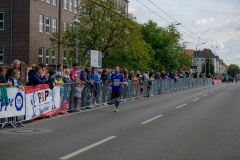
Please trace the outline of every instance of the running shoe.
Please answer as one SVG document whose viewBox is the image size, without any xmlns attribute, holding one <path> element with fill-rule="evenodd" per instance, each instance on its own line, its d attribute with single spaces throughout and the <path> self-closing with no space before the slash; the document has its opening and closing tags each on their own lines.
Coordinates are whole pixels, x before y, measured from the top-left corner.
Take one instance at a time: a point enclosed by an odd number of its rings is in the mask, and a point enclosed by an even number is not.
<svg viewBox="0 0 240 160">
<path fill-rule="evenodd" d="M 115 112 L 119 112 L 119 109 L 116 109 Z"/>
</svg>

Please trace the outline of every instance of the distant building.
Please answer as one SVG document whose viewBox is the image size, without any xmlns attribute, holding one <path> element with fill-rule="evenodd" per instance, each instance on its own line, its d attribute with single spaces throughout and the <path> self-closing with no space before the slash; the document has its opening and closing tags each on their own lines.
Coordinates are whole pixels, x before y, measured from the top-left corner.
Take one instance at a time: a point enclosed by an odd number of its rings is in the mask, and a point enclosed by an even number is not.
<svg viewBox="0 0 240 160">
<path fill-rule="evenodd" d="M 50 52 L 49 48 L 51 43 L 49 39 L 53 33 L 58 32 L 59 0 L 7 0 L 1 0 L 0 5 L 0 64 L 10 65 L 14 59 L 18 59 L 24 62 L 28 65 L 42 63 L 46 63 L 47 65 L 54 64 L 58 63 L 58 51 Z M 73 19 L 77 12 L 75 8 L 76 8 L 80 0 L 62 0 L 62 25 L 66 26 L 73 23 Z M 128 13 L 128 0 L 115 0 L 118 6 L 118 9 L 123 9 Z M 66 55 L 62 55 L 64 61 L 66 59 Z M 13 2 L 11 7 L 11 1 Z M 12 15 L 12 21 L 10 20 Z M 66 61 L 63 62 L 66 64 Z"/>
<path fill-rule="evenodd" d="M 219 56 L 214 55 L 214 53 L 209 49 L 204 49 L 201 51 L 202 50 L 196 51 L 193 52 L 194 60 L 194 65 L 197 66 L 197 70 L 195 71 L 200 72 L 202 72 L 202 66 L 205 62 L 206 59 L 210 57 L 213 63 L 214 67 L 214 72 L 217 74 L 226 73 L 226 66 L 223 62 L 223 60 L 219 59 Z"/>
</svg>

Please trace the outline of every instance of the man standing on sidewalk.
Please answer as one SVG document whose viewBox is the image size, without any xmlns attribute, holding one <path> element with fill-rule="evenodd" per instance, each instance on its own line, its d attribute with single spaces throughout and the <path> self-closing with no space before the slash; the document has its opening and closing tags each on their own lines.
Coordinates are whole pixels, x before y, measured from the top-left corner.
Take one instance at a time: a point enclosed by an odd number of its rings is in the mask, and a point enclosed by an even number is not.
<svg viewBox="0 0 240 160">
<path fill-rule="evenodd" d="M 118 110 L 120 103 L 119 98 L 120 98 L 122 87 L 120 86 L 124 84 L 124 79 L 123 75 L 118 72 L 120 72 L 120 68 L 117 66 L 115 69 L 115 75 L 114 73 L 111 77 L 111 81 L 110 85 L 112 85 L 112 101 L 115 101 L 116 108 L 115 112 L 119 112 L 119 108 Z"/>
</svg>

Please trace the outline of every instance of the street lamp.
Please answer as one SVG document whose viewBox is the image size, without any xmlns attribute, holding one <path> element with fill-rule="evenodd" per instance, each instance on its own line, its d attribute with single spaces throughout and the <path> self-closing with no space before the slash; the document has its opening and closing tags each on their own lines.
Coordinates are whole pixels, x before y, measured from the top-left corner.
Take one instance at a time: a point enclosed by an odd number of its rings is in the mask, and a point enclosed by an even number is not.
<svg viewBox="0 0 240 160">
<path fill-rule="evenodd" d="M 74 21 L 72 22 L 76 24 L 76 62 L 78 65 L 78 30 L 77 26 L 80 22 L 77 17 L 77 16 L 76 14 L 76 19 L 72 20 Z"/>
<path fill-rule="evenodd" d="M 201 43 L 201 44 L 196 45 L 196 59 L 197 59 L 197 46 L 202 44 L 206 44 L 205 43 Z M 193 61 L 194 59 L 194 53 L 193 55 Z M 196 64 L 197 64 L 197 60 L 196 60 Z M 197 70 L 198 72 L 198 69 Z"/>
</svg>

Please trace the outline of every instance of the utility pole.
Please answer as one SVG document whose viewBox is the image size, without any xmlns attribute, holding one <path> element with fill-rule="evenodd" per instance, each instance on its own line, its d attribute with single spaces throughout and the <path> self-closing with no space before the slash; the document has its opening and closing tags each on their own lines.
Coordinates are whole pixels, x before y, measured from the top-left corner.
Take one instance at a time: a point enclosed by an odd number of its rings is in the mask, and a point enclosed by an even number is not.
<svg viewBox="0 0 240 160">
<path fill-rule="evenodd" d="M 209 75 L 210 73 L 210 54 L 209 56 Z"/>
<path fill-rule="evenodd" d="M 58 64 L 61 64 L 62 62 L 62 0 L 57 1 L 59 2 L 59 8 L 58 23 Z"/>
</svg>

